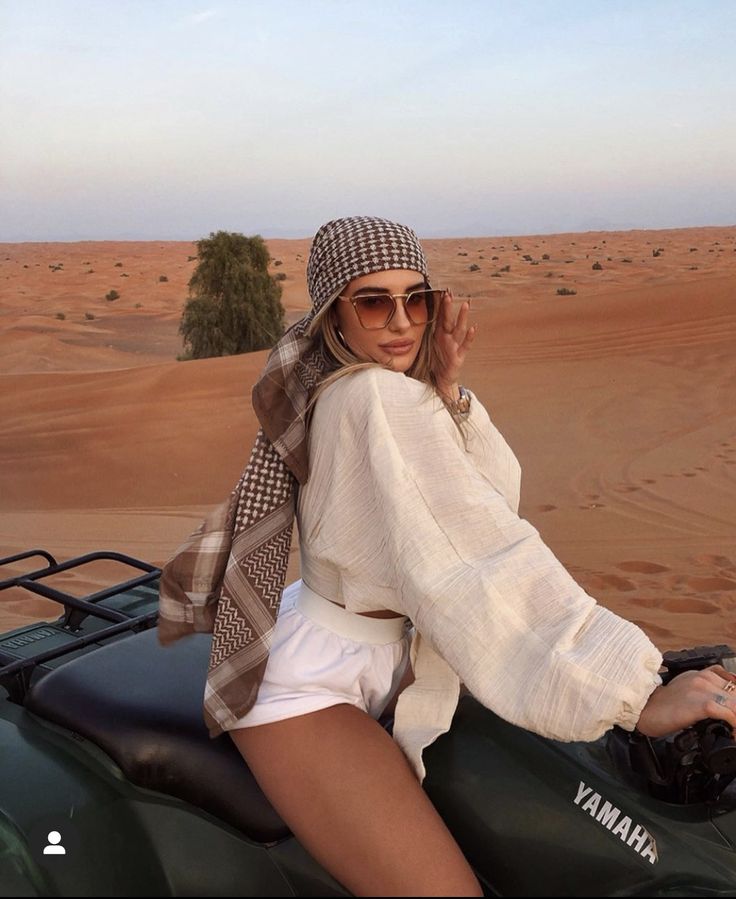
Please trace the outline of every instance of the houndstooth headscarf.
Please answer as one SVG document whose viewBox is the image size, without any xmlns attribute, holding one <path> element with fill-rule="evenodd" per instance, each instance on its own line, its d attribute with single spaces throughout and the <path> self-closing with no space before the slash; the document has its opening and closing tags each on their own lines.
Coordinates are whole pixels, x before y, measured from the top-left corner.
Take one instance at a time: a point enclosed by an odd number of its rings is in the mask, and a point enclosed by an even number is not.
<svg viewBox="0 0 736 899">
<path fill-rule="evenodd" d="M 254 705 L 266 665 L 273 630 L 285 582 L 298 487 L 309 477 L 305 410 L 316 385 L 337 365 L 309 335 L 322 314 L 351 280 L 362 275 L 392 269 L 409 269 L 427 276 L 426 259 L 415 233 L 409 228 L 381 218 L 351 217 L 329 221 L 318 230 L 312 243 L 307 269 L 307 282 L 313 308 L 286 332 L 270 353 L 265 367 L 253 390 L 253 406 L 261 425 L 248 464 L 228 499 L 212 511 L 163 568 L 160 583 L 159 640 L 164 646 L 194 631 L 214 632 L 204 700 L 204 717 L 212 738 L 229 728 Z"/>
</svg>

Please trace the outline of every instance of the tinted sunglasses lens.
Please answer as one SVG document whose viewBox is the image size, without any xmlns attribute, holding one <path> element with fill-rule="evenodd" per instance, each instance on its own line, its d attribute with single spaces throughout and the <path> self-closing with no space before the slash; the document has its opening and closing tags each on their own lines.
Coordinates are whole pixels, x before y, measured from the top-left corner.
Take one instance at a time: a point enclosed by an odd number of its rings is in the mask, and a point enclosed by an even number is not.
<svg viewBox="0 0 736 899">
<path fill-rule="evenodd" d="M 368 329 L 379 329 L 385 327 L 389 320 L 394 309 L 394 302 L 391 296 L 387 294 L 365 294 L 355 298 L 354 303 L 361 325 Z"/>
<path fill-rule="evenodd" d="M 428 289 L 411 292 L 406 300 L 406 307 L 408 315 L 413 324 L 424 324 L 432 322 L 443 291 Z"/>
</svg>

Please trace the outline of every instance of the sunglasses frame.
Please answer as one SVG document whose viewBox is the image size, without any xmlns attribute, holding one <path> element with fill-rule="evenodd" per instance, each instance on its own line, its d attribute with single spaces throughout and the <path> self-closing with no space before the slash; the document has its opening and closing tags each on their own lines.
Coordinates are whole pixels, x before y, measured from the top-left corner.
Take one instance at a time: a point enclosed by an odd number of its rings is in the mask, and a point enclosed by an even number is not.
<svg viewBox="0 0 736 899">
<path fill-rule="evenodd" d="M 425 322 L 415 323 L 410 314 L 406 304 L 409 297 L 416 293 L 430 292 L 439 294 L 440 298 L 446 291 L 442 289 L 428 287 L 418 288 L 407 293 L 395 293 L 377 290 L 373 293 L 366 293 L 356 297 L 345 297 L 341 295 L 336 298 L 352 304 L 359 323 L 364 330 L 381 330 L 389 325 L 396 313 L 398 306 L 397 299 L 401 298 L 405 314 L 412 325 L 423 325 L 432 324 L 436 319 L 438 303 L 433 304 L 430 318 Z M 379 296 L 391 298 L 393 305 L 393 309 L 385 323 L 379 326 L 369 327 L 364 324 L 357 307 L 357 300 L 368 296 Z"/>
</svg>

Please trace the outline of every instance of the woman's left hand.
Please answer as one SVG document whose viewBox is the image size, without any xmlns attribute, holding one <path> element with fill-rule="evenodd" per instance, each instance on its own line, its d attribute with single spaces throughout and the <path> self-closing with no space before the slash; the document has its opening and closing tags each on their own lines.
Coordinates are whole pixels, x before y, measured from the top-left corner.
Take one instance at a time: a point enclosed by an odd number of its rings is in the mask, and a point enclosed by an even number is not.
<svg viewBox="0 0 736 899">
<path fill-rule="evenodd" d="M 660 737 L 692 725 L 705 718 L 722 719 L 736 729 L 736 677 L 718 664 L 705 669 L 687 671 L 675 677 L 665 686 L 657 687 L 648 699 L 637 723 L 637 730 L 650 737 Z"/>
<path fill-rule="evenodd" d="M 453 299 L 450 291 L 446 291 L 442 299 L 434 335 L 435 346 L 438 360 L 438 368 L 436 373 L 438 389 L 450 399 L 455 398 L 461 370 L 464 363 L 466 354 L 472 344 L 477 332 L 476 326 L 468 326 L 469 308 L 471 304 L 467 301 L 462 302 L 456 318 L 453 312 Z"/>
</svg>

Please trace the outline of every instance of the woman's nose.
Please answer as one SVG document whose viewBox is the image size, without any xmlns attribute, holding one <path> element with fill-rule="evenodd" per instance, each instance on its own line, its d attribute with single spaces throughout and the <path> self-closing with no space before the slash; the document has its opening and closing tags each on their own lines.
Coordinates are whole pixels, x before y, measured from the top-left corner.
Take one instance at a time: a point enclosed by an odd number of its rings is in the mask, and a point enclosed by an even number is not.
<svg viewBox="0 0 736 899">
<path fill-rule="evenodd" d="M 403 298 L 400 300 L 395 300 L 396 304 L 396 308 L 388 327 L 392 330 L 401 331 L 411 327 L 411 322 L 406 311 Z"/>
</svg>

